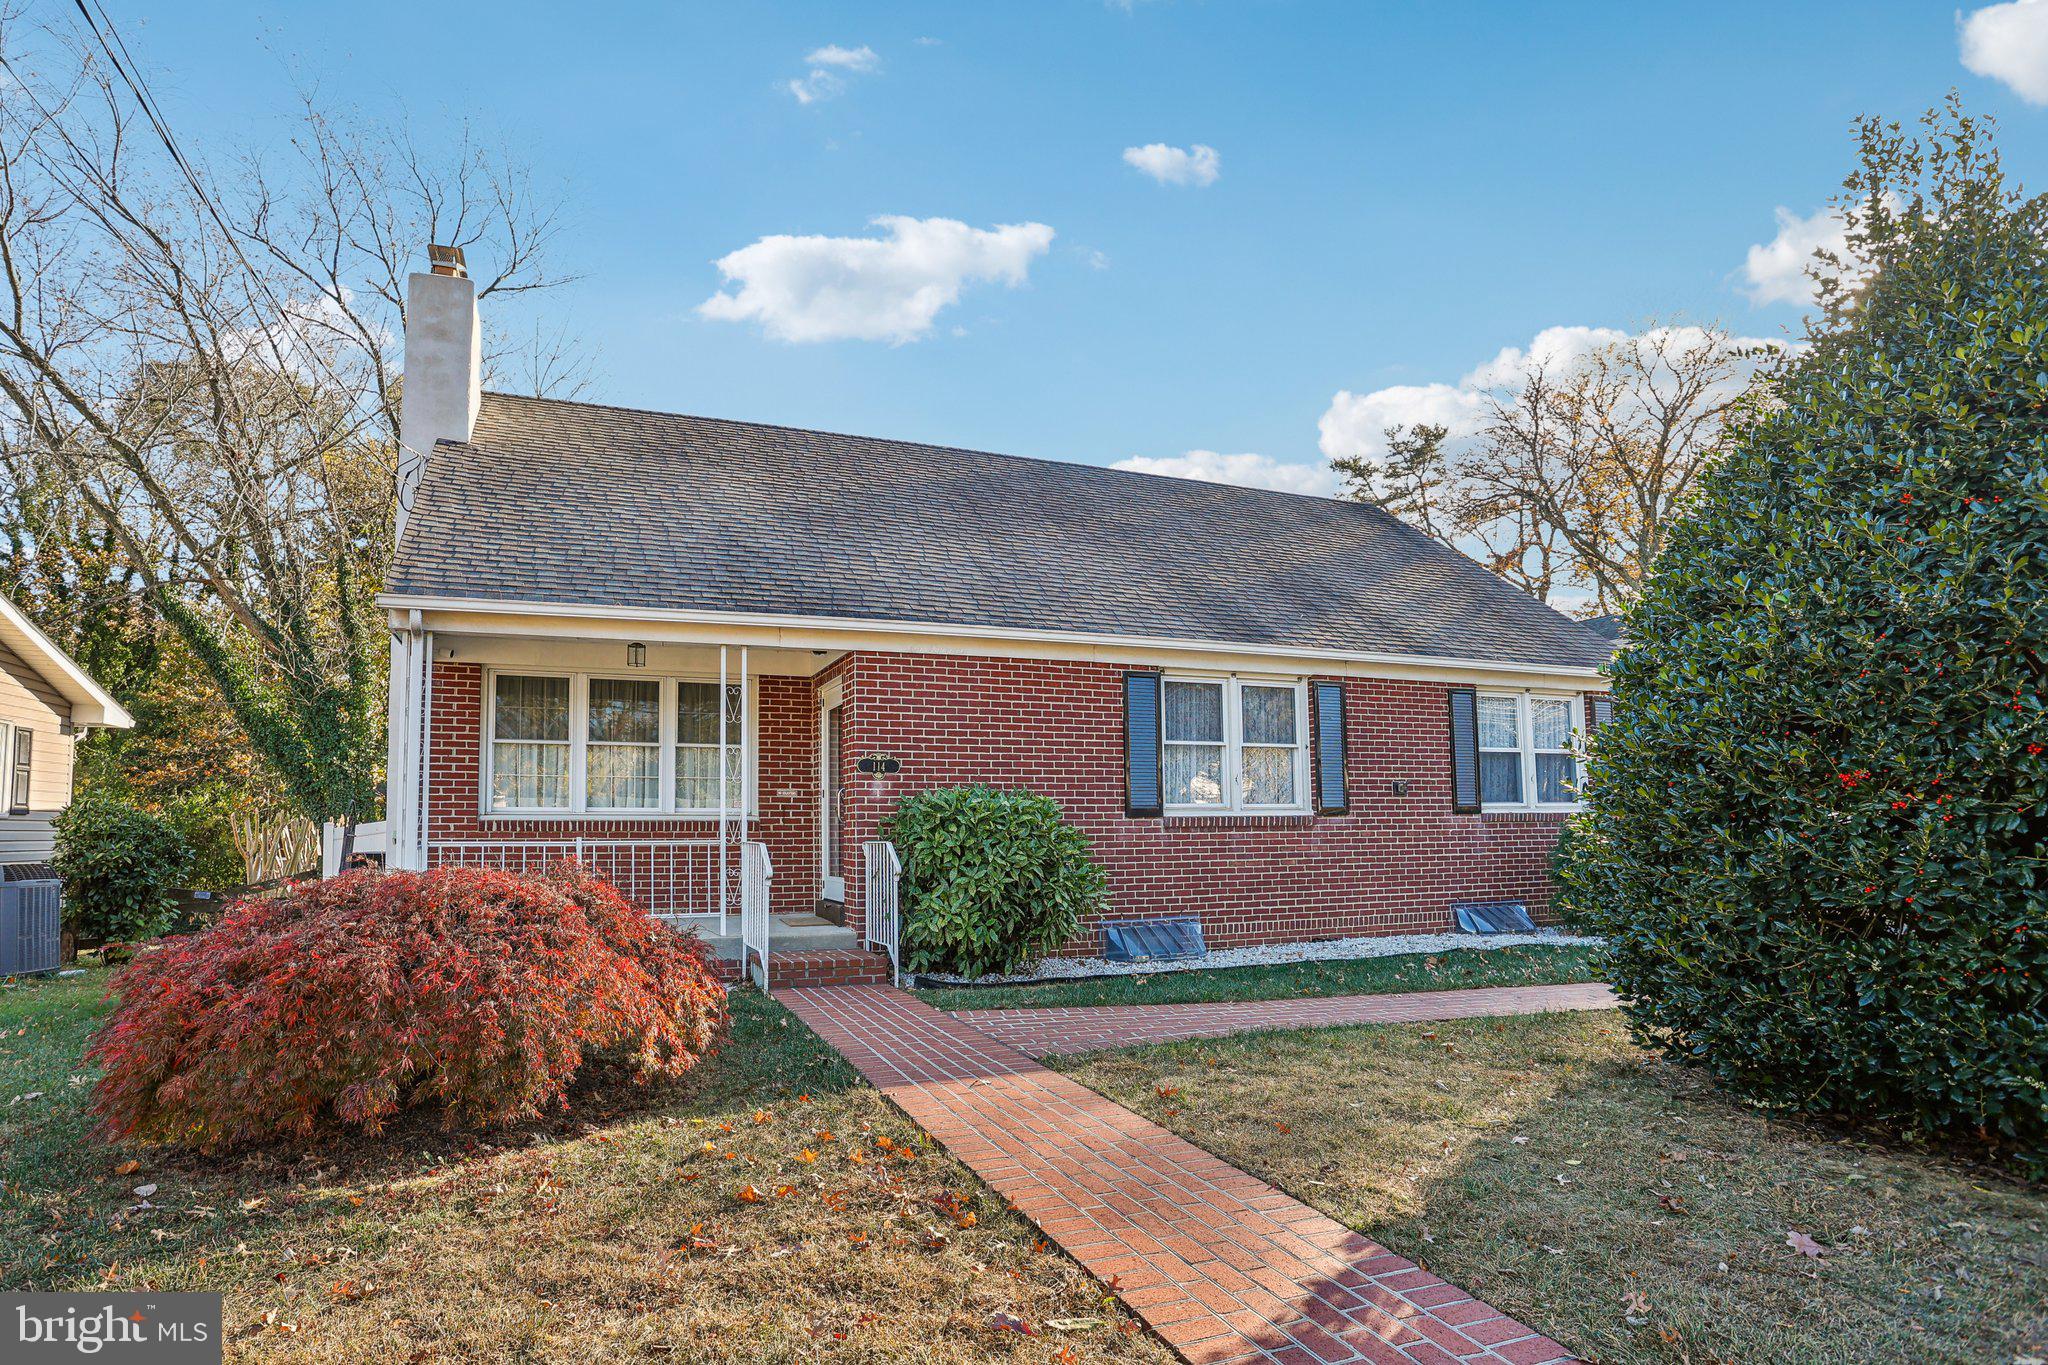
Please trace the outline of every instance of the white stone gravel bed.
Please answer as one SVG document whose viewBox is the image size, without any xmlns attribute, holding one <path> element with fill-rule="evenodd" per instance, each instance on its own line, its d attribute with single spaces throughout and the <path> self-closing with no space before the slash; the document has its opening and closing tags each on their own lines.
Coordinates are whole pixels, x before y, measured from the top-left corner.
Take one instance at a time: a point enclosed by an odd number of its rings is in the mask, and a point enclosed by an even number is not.
<svg viewBox="0 0 2048 1365">
<path fill-rule="evenodd" d="M 1448 933 L 1358 937 L 1310 943 L 1268 945 L 1211 951 L 1205 957 L 1179 960 L 1113 963 L 1101 958 L 1046 958 L 1017 975 L 987 975 L 976 978 L 932 973 L 918 975 L 920 985 L 1007 985 L 1113 976 L 1150 974 L 1326 960 L 1351 960 L 1400 955 L 1486 950 L 1523 945 L 1598 945 L 1605 941 L 1599 937 L 1540 930 L 1533 933 L 1470 934 Z"/>
</svg>

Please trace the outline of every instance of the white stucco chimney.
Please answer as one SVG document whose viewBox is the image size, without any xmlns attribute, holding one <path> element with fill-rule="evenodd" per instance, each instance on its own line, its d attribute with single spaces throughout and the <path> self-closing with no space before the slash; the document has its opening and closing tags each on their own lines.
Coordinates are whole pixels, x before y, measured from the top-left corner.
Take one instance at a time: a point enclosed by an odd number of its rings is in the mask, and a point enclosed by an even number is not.
<svg viewBox="0 0 2048 1365">
<path fill-rule="evenodd" d="M 461 247 L 429 246 L 430 271 L 408 276 L 397 488 L 396 534 L 402 537 L 426 459 L 438 440 L 467 441 L 472 437 L 480 401 L 481 338 L 474 280 L 469 279 Z"/>
</svg>

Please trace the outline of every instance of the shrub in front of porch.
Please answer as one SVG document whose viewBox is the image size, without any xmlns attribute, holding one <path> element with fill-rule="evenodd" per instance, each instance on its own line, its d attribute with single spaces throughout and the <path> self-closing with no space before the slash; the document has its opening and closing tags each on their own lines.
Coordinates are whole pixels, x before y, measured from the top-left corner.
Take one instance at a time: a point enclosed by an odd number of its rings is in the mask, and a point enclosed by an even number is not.
<svg viewBox="0 0 2048 1365">
<path fill-rule="evenodd" d="M 139 956 L 112 984 L 119 1001 L 87 1055 L 104 1069 L 94 1100 L 102 1134 L 213 1149 L 251 1141 L 306 1137 L 331 1124 L 377 1134 L 401 1110 L 434 1110 L 447 1128 L 501 1125 L 561 1108 L 571 1082 L 587 1062 L 605 1060 L 641 1084 L 682 1076 L 715 1045 L 727 1022 L 725 998 L 702 944 L 651 919 L 597 878 L 567 866 L 541 879 L 476 869 L 351 874 L 234 906 L 216 926 Z"/>
<path fill-rule="evenodd" d="M 1067 822 L 1055 800 L 1026 791 L 1004 791 L 977 785 L 927 791 L 904 798 L 885 830 L 903 858 L 901 941 L 906 968 L 913 971 L 946 971 L 971 976 L 1012 971 L 1073 938 L 1083 917 L 1106 907 L 1106 880 L 1085 834 Z"/>
</svg>

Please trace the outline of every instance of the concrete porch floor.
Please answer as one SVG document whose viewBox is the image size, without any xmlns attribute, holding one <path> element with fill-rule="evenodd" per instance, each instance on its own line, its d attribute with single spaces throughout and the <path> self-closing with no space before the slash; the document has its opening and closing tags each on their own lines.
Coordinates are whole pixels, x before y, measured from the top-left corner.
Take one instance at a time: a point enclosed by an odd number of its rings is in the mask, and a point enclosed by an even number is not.
<svg viewBox="0 0 2048 1365">
<path fill-rule="evenodd" d="M 832 923 L 812 913 L 773 915 L 769 941 L 771 954 L 859 950 L 862 946 L 853 930 Z M 718 959 L 737 962 L 741 956 L 741 943 L 735 916 L 733 933 L 722 935 L 715 932 L 716 925 L 698 931 Z"/>
</svg>

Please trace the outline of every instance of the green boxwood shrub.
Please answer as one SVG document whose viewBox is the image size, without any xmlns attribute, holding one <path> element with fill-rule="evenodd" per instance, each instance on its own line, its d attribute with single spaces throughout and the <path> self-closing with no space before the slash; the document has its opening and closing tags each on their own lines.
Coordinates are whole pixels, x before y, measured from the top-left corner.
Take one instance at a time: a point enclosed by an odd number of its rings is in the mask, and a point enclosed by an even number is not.
<svg viewBox="0 0 2048 1365">
<path fill-rule="evenodd" d="M 186 885 L 195 858 L 191 846 L 170 822 L 107 795 L 87 794 L 77 800 L 57 816 L 54 867 L 64 881 L 65 924 L 83 944 L 144 939 L 162 934 L 171 924 L 177 906 L 173 891 Z"/>
<path fill-rule="evenodd" d="M 1865 283 L 1831 297 L 1812 345 L 1783 368 L 1772 406 L 1746 418 L 1627 618 L 1628 641 L 1611 669 L 1615 719 L 1596 737 L 1589 808 L 1559 870 L 1570 919 L 1609 936 L 1611 973 L 1642 1039 L 1699 1062 L 1739 1093 L 1776 1107 L 1878 1120 L 1931 1136 L 1989 1138 L 2037 1170 L 2048 1161 L 2048 599 L 2048 198 L 2021 198 L 2004 184 L 1982 128 L 1955 114 L 1925 144 L 1869 124 L 1852 196 L 1851 245 L 1875 267 Z"/>
<path fill-rule="evenodd" d="M 1083 916 L 1104 909 L 1107 883 L 1085 835 L 1068 823 L 1055 800 L 1025 791 L 1004 791 L 977 785 L 926 791 L 904 798 L 883 831 L 896 845 L 905 867 L 901 890 L 903 964 L 910 971 L 948 971 L 970 976 L 1012 971 L 1073 937 Z"/>
</svg>

